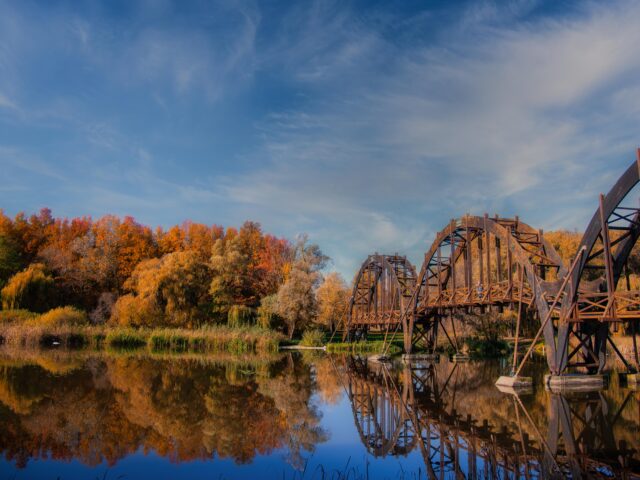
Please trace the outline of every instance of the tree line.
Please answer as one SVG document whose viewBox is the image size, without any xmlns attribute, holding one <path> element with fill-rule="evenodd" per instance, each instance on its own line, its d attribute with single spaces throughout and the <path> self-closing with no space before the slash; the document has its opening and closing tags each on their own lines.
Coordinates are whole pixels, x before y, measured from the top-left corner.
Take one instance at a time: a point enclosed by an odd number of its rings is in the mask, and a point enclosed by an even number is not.
<svg viewBox="0 0 640 480">
<path fill-rule="evenodd" d="M 165 230 L 159 227 L 154 230 L 129 216 L 122 218 L 109 214 L 94 221 L 91 217 L 55 218 L 49 209 L 42 209 L 39 213 L 28 216 L 21 212 L 11 219 L 0 209 L 0 289 L 5 319 L 12 318 L 9 312 L 20 310 L 42 313 L 66 305 L 87 314 L 87 322 L 132 327 L 196 327 L 226 323 L 232 326 L 255 324 L 283 331 L 290 337 L 315 326 L 334 327 L 343 314 L 348 296 L 347 285 L 338 273 L 323 274 L 329 258 L 304 235 L 292 241 L 263 232 L 259 223 L 247 221 L 239 228 L 202 224 L 188 221 Z"/>
</svg>

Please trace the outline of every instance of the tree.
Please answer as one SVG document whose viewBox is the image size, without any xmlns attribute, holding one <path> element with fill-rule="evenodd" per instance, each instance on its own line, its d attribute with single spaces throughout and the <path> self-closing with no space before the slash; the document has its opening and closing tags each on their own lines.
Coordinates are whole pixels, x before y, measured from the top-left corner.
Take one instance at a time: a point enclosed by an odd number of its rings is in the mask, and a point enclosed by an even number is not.
<svg viewBox="0 0 640 480">
<path fill-rule="evenodd" d="M 22 264 L 19 250 L 12 238 L 7 235 L 0 233 L 0 289 L 4 286 L 9 278 L 20 270 Z"/>
<path fill-rule="evenodd" d="M 131 293 L 120 297 L 114 307 L 111 321 L 122 325 L 192 327 L 200 325 L 207 317 L 210 310 L 211 299 L 208 292 L 211 277 L 208 265 L 201 261 L 196 253 L 187 251 L 168 254 L 160 259 L 152 259 L 141 262 L 135 269 L 125 286 Z"/>
<path fill-rule="evenodd" d="M 35 312 L 45 312 L 54 305 L 54 283 L 53 279 L 45 270 L 45 266 L 40 263 L 30 264 L 25 270 L 17 273 L 9 279 L 6 286 L 1 291 L 3 309 L 28 309 Z"/>
<path fill-rule="evenodd" d="M 337 272 L 332 272 L 325 277 L 323 282 L 317 289 L 316 296 L 318 303 L 318 313 L 317 322 L 332 331 L 335 329 L 344 316 L 347 307 L 349 296 L 349 290 L 342 276 Z"/>
<path fill-rule="evenodd" d="M 215 242 L 210 263 L 213 276 L 209 289 L 213 302 L 213 313 L 220 319 L 226 319 L 230 308 L 234 305 L 252 305 L 256 300 L 249 274 L 249 256 L 243 252 L 239 243 L 235 238 L 229 241 L 220 238 Z"/>
<path fill-rule="evenodd" d="M 257 317 L 258 323 L 261 327 L 266 328 L 279 329 L 282 325 L 282 319 L 277 313 L 278 309 L 277 294 L 273 294 L 262 298 L 261 301 L 260 306 L 257 310 Z"/>
<path fill-rule="evenodd" d="M 283 280 L 291 254 L 291 249 L 287 241 L 263 234 L 259 224 L 254 222 L 245 222 L 238 232 L 229 228 L 225 236 L 215 241 L 210 262 L 214 274 L 210 290 L 214 300 L 215 312 L 224 319 L 230 307 L 236 304 L 254 308 L 259 306 L 261 298 L 276 293 Z"/>
<path fill-rule="evenodd" d="M 151 229 L 137 223 L 132 217 L 128 216 L 118 225 L 117 232 L 117 271 L 118 285 L 123 285 L 126 280 L 141 261 L 157 256 L 157 248 L 155 244 Z"/>
<path fill-rule="evenodd" d="M 328 259 L 321 251 L 317 245 L 308 245 L 306 235 L 298 239 L 295 250 L 295 259 L 288 279 L 280 288 L 277 295 L 278 303 L 277 313 L 282 317 L 286 325 L 289 338 L 293 338 L 296 331 L 302 330 L 305 326 L 314 321 L 317 314 L 317 304 L 315 294 L 315 290 L 321 279 L 319 270 L 323 268 Z"/>
</svg>

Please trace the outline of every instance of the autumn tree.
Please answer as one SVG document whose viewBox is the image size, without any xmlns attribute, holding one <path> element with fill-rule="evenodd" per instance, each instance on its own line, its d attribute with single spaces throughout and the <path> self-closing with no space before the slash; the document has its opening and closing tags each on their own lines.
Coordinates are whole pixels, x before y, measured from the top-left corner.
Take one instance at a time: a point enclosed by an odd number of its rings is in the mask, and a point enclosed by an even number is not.
<svg viewBox="0 0 640 480">
<path fill-rule="evenodd" d="M 211 301 L 209 293 L 210 278 L 210 270 L 208 265 L 200 260 L 195 252 L 175 252 L 158 259 L 152 259 L 141 262 L 135 269 L 124 287 L 132 292 L 119 298 L 114 307 L 111 322 L 122 325 L 194 327 L 202 324 L 209 315 Z"/>
<path fill-rule="evenodd" d="M 259 325 L 264 328 L 280 329 L 282 325 L 282 319 L 278 314 L 278 301 L 277 294 L 273 294 L 262 298 L 259 306 L 257 310 L 257 320 Z"/>
<path fill-rule="evenodd" d="M 227 241 L 219 238 L 214 245 L 210 264 L 213 275 L 209 290 L 213 300 L 213 312 L 219 319 L 226 319 L 229 309 L 234 305 L 242 305 L 253 304 L 257 299 L 249 275 L 249 257 L 247 253 L 242 251 L 241 247 L 235 240 Z"/>
<path fill-rule="evenodd" d="M 43 207 L 38 214 L 34 214 L 27 218 L 24 213 L 17 214 L 13 221 L 12 231 L 14 237 L 19 243 L 25 263 L 31 263 L 37 259 L 38 253 L 51 237 L 54 230 L 54 220 L 49 209 Z"/>
<path fill-rule="evenodd" d="M 551 243 L 554 248 L 558 253 L 566 265 L 570 265 L 578 250 L 582 235 L 581 233 L 564 230 L 560 230 L 556 231 L 544 232 L 544 238 Z"/>
<path fill-rule="evenodd" d="M 290 272 L 293 255 L 291 245 L 287 240 L 264 234 L 256 222 L 245 222 L 240 229 L 229 228 L 225 230 L 217 225 L 208 225 L 187 221 L 166 231 L 159 227 L 155 232 L 130 217 L 121 218 L 108 214 L 94 222 L 90 217 L 67 219 L 53 218 L 49 209 L 42 209 L 39 213 L 28 216 L 21 212 L 11 219 L 0 209 L 0 289 L 11 276 L 32 263 L 43 263 L 47 272 L 52 276 L 60 304 L 77 306 L 91 313 L 91 318 L 98 321 L 110 316 L 110 308 L 117 296 L 130 293 L 125 286 L 135 270 L 144 261 L 175 253 L 187 252 L 201 264 L 211 264 L 210 292 L 215 301 L 213 312 L 226 320 L 228 310 L 233 306 L 256 310 L 262 298 L 275 294 Z M 125 304 L 134 310 L 141 306 L 141 301 L 128 297 L 117 306 L 122 310 Z"/>
<path fill-rule="evenodd" d="M 322 283 L 318 288 L 316 294 L 318 305 L 318 311 L 317 322 L 332 331 L 335 329 L 345 314 L 349 297 L 349 289 L 341 275 L 337 272 L 332 272 L 325 277 Z"/>
<path fill-rule="evenodd" d="M 132 217 L 128 216 L 117 227 L 117 275 L 118 285 L 123 285 L 136 267 L 141 261 L 157 256 L 157 248 L 154 242 L 153 236 L 150 228 L 137 223 Z"/>
<path fill-rule="evenodd" d="M 307 243 L 307 236 L 299 238 L 295 248 L 295 255 L 290 274 L 287 280 L 280 288 L 277 295 L 277 313 L 285 322 L 289 338 L 293 338 L 294 334 L 315 320 L 317 313 L 317 305 L 315 291 L 321 279 L 319 271 L 326 264 L 327 258 L 321 251 L 317 245 Z"/>
<path fill-rule="evenodd" d="M 156 239 L 160 255 L 163 255 L 184 250 L 185 234 L 182 228 L 176 225 L 165 232 L 162 228 L 159 227 L 156 232 Z"/>
<path fill-rule="evenodd" d="M 263 235 L 259 224 L 252 222 L 245 222 L 239 231 L 229 229 L 224 237 L 215 241 L 210 262 L 212 268 L 213 278 L 210 291 L 213 297 L 215 314 L 225 319 L 227 314 L 232 305 L 241 305 L 253 308 L 259 307 L 261 298 L 276 293 L 278 287 L 282 282 L 290 254 L 290 248 L 288 242 Z"/>
<path fill-rule="evenodd" d="M 45 266 L 39 263 L 35 263 L 30 265 L 24 270 L 13 275 L 8 281 L 5 287 L 1 291 L 3 309 L 27 309 L 36 312 L 42 312 L 46 311 L 54 305 L 54 284 L 53 279 L 45 270 Z"/>
<path fill-rule="evenodd" d="M 0 289 L 4 286 L 9 278 L 20 270 L 22 263 L 19 250 L 13 239 L 7 235 L 0 233 Z"/>
</svg>

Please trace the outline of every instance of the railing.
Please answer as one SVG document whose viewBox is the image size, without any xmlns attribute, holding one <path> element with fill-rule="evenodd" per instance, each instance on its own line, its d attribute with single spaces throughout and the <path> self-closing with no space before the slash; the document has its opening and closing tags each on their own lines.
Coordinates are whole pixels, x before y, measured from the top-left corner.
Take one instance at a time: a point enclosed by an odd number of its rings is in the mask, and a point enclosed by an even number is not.
<svg viewBox="0 0 640 480">
<path fill-rule="evenodd" d="M 578 322 L 586 320 L 617 321 L 640 318 L 640 291 L 615 291 L 612 297 L 606 292 L 583 293 L 578 296 L 578 306 L 576 314 L 569 319 L 573 322 Z"/>
</svg>

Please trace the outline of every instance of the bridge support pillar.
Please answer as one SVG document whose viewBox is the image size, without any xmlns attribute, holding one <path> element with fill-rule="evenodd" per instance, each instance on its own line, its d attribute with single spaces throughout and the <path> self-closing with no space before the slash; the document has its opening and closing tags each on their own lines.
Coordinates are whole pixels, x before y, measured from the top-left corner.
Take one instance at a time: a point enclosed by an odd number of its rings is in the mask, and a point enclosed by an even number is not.
<svg viewBox="0 0 640 480">
<path fill-rule="evenodd" d="M 500 376 L 496 382 L 495 385 L 499 387 L 508 387 L 516 389 L 517 388 L 527 387 L 531 386 L 533 382 L 531 377 L 515 376 Z"/>
<path fill-rule="evenodd" d="M 607 381 L 606 375 L 600 374 L 568 374 L 564 375 L 545 375 L 544 379 L 545 389 L 549 390 L 555 393 L 565 392 L 598 391 L 605 388 Z"/>
</svg>

